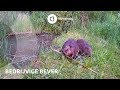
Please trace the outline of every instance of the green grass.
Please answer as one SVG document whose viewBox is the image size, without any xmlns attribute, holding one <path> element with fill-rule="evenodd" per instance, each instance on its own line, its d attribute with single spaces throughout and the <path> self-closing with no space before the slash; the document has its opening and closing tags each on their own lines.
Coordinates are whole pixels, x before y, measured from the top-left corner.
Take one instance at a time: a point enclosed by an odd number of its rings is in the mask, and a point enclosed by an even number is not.
<svg viewBox="0 0 120 90">
<path fill-rule="evenodd" d="M 34 32 L 34 28 L 30 19 L 30 16 L 26 14 L 18 14 L 18 16 L 16 20 L 12 26 L 11 25 L 12 31 L 17 32 Z"/>
<path fill-rule="evenodd" d="M 54 78 L 61 79 L 78 79 L 76 78 L 85 79 L 100 79 L 115 78 L 119 78 L 120 74 L 120 72 L 119 67 L 120 63 L 119 59 L 120 55 L 118 51 L 118 47 L 114 45 L 114 46 L 108 43 L 110 42 L 104 40 L 104 39 L 96 37 L 97 36 L 91 35 L 87 32 L 89 31 L 84 31 L 86 32 L 85 35 L 82 33 L 78 32 L 78 30 L 73 30 L 75 31 L 71 31 L 66 34 L 64 33 L 53 41 L 53 44 L 61 46 L 63 45 L 64 41 L 71 37 L 72 38 L 78 39 L 79 38 L 83 38 L 89 42 L 92 46 L 93 50 L 93 54 L 91 58 L 85 58 L 84 63 L 85 66 L 94 70 L 100 74 L 97 75 L 89 70 L 81 67 L 79 64 L 71 62 L 63 56 L 60 55 L 52 51 L 51 51 L 48 53 L 45 52 L 41 53 L 40 54 L 40 59 L 42 63 L 41 69 L 42 68 L 50 69 L 53 68 L 58 69 L 59 73 L 57 74 L 41 75 L 42 74 L 37 75 L 34 75 L 34 78 L 49 78 L 56 79 Z"/>
<path fill-rule="evenodd" d="M 107 14 L 106 16 L 106 20 L 104 22 L 100 22 L 100 20 L 92 21 L 90 22 L 89 33 L 91 33 L 98 37 L 102 38 L 109 41 L 110 43 L 111 44 L 118 45 L 119 48 L 120 44 L 120 22 L 119 24 L 120 20 L 120 17 L 118 17 L 112 14 Z"/>
<path fill-rule="evenodd" d="M 8 64 L 7 60 L 4 59 L 0 57 L 0 68 L 1 68 Z"/>
</svg>

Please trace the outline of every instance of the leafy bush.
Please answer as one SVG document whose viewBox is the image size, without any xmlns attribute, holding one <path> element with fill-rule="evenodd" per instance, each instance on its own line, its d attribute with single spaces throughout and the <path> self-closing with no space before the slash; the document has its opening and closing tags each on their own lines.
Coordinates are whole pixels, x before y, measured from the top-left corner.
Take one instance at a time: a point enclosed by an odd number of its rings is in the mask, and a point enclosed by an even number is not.
<svg viewBox="0 0 120 90">
<path fill-rule="evenodd" d="M 67 23 L 63 20 L 58 20 L 57 23 L 56 23 L 53 25 L 48 23 L 47 18 L 49 14 L 55 14 L 59 19 L 59 17 L 66 18 L 66 17 L 70 18 L 72 14 L 70 13 L 72 12 L 62 11 L 48 11 L 50 12 L 46 11 L 42 12 L 43 11 L 37 11 L 36 13 L 36 11 L 32 13 L 31 17 L 31 21 L 33 25 L 37 32 L 38 31 L 44 31 L 53 33 L 57 34 L 61 34 L 60 33 L 67 30 L 68 31 L 69 30 L 71 25 L 69 24 L 65 24 Z M 65 27 L 69 26 L 68 27 L 68 28 Z M 63 28 L 64 27 L 66 28 Z"/>
</svg>

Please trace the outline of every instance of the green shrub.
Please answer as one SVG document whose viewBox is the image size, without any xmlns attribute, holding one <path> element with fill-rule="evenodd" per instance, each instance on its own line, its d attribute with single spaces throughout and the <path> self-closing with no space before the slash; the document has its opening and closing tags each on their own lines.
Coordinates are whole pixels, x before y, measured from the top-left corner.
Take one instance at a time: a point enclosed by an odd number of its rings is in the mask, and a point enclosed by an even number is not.
<svg viewBox="0 0 120 90">
<path fill-rule="evenodd" d="M 39 11 L 40 12 L 36 11 L 34 12 L 33 12 L 31 16 L 29 17 L 31 17 L 31 21 L 34 27 L 37 31 L 44 31 L 53 33 L 58 34 L 59 34 L 64 31 L 68 31 L 70 29 L 71 23 L 70 25 L 68 21 L 67 24 L 64 20 L 60 20 L 58 19 L 58 21 L 53 25 L 49 23 L 48 24 L 47 18 L 49 14 L 55 14 L 59 19 L 60 17 L 63 18 L 67 18 L 65 17 L 70 18 L 72 14 L 73 13 L 66 11 L 48 11 L 50 12 L 46 11 L 45 12 Z"/>
</svg>

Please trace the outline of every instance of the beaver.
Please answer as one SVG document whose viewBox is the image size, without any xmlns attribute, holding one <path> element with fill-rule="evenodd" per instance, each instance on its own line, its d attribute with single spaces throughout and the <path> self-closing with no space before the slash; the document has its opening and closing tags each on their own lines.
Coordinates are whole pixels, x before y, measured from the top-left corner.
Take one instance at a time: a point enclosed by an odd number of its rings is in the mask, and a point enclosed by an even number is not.
<svg viewBox="0 0 120 90">
<path fill-rule="evenodd" d="M 78 56 L 79 51 L 79 47 L 76 41 L 77 40 L 72 39 L 68 39 L 63 45 L 62 50 L 61 50 L 65 57 L 66 56 L 67 58 L 74 59 Z"/>
<path fill-rule="evenodd" d="M 92 54 L 92 49 L 91 45 L 87 44 L 89 43 L 83 39 L 79 39 L 78 38 L 77 43 L 79 47 L 79 55 L 84 56 L 88 56 L 89 58 Z"/>
</svg>

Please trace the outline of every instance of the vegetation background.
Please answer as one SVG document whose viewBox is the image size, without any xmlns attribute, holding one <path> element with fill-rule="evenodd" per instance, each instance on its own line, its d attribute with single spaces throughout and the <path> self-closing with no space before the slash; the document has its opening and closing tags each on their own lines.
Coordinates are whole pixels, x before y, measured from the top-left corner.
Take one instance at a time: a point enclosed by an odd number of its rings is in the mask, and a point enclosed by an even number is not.
<svg viewBox="0 0 120 90">
<path fill-rule="evenodd" d="M 58 69 L 60 73 L 58 74 L 48 74 L 44 75 L 40 74 L 36 75 L 28 74 L 23 76 L 22 78 L 31 79 L 36 78 L 36 79 L 40 78 L 47 79 L 45 78 L 56 79 L 104 79 L 115 78 L 119 79 L 120 77 L 120 12 L 118 11 L 0 11 L 0 70 L 2 70 L 4 66 L 6 66 L 8 63 L 4 56 L 4 52 L 5 48 L 3 44 L 8 42 L 4 40 L 6 36 L 7 35 L 13 31 L 16 32 L 44 32 L 53 33 L 59 35 L 58 37 L 53 40 L 53 45 L 57 45 L 61 47 L 65 41 L 69 38 L 74 38 L 76 39 L 83 38 L 89 42 L 92 46 L 93 52 L 93 54 L 91 58 L 85 58 L 84 63 L 85 66 L 94 70 L 100 74 L 96 74 L 87 69 L 83 68 L 78 64 L 70 63 L 67 59 L 51 50 L 48 52 L 41 52 L 39 58 L 43 63 L 42 64 L 41 68 L 51 69 L 52 68 Z M 47 18 L 49 14 L 54 14 L 58 16 L 56 17 L 69 18 L 73 18 L 73 21 L 66 20 L 58 20 L 57 23 L 56 23 L 52 25 L 47 22 Z M 1 76 L 0 76 L 1 79 L 3 77 Z"/>
</svg>

